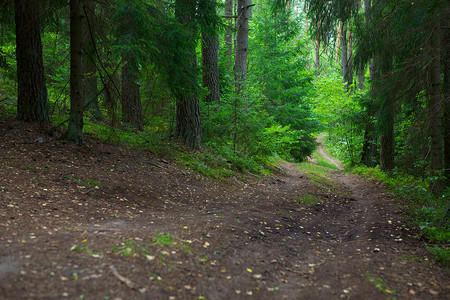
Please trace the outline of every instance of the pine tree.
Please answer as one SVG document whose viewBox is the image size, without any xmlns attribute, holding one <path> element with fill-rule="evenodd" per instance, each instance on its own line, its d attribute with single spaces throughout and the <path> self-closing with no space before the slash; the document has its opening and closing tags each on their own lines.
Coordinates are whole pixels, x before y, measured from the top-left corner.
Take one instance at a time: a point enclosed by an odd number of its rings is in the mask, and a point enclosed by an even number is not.
<svg viewBox="0 0 450 300">
<path fill-rule="evenodd" d="M 83 144 L 83 113 L 85 105 L 85 102 L 82 95 L 82 87 L 83 85 L 82 76 L 82 11 L 81 0 L 70 0 L 70 116 L 68 128 L 63 137 L 68 140 L 73 141 L 79 145 Z"/>
<path fill-rule="evenodd" d="M 18 86 L 18 106 L 17 104 L 18 119 L 24 121 L 45 123 L 49 121 L 48 112 L 48 108 L 47 89 L 45 83 L 42 46 L 40 31 L 40 4 L 38 0 L 15 0 L 16 41 L 17 72 Z"/>
<path fill-rule="evenodd" d="M 209 92 L 206 97 L 206 101 L 212 103 L 220 103 L 219 73 L 219 38 L 216 26 L 212 26 L 207 30 L 203 30 L 202 35 L 202 61 L 203 71 L 202 75 L 203 81 L 203 87 L 208 88 Z M 205 13 L 209 15 L 216 15 L 216 0 L 204 0 L 205 4 Z"/>
<path fill-rule="evenodd" d="M 251 0 L 238 0 L 237 6 L 238 6 L 237 10 L 238 14 L 237 19 L 237 26 L 236 49 L 235 55 L 234 74 L 235 80 L 236 90 L 238 94 L 242 91 L 245 85 L 247 74 L 247 63 L 248 49 L 249 21 L 251 13 L 251 6 L 252 8 Z"/>
<path fill-rule="evenodd" d="M 184 143 L 194 149 L 200 148 L 201 142 L 201 120 L 200 115 L 199 100 L 195 91 L 186 90 L 178 92 L 176 96 L 176 137 Z M 176 11 L 175 11 L 177 18 L 184 28 L 194 36 L 196 36 L 196 29 L 195 18 L 197 3 L 195 0 L 176 0 Z M 187 73 L 195 74 L 197 67 L 197 61 L 195 53 L 195 43 L 188 43 L 189 48 L 185 49 L 185 58 L 188 62 L 185 67 L 189 69 Z"/>
<path fill-rule="evenodd" d="M 83 89 L 85 101 L 85 110 L 90 111 L 94 119 L 98 121 L 103 119 L 102 113 L 99 106 L 98 91 L 97 83 L 98 83 L 96 60 L 95 42 L 96 40 L 96 30 L 95 11 L 96 3 L 90 0 L 83 3 L 83 13 L 85 17 L 83 20 L 83 35 L 85 38 L 83 41 L 83 70 L 84 76 L 83 85 Z"/>
</svg>

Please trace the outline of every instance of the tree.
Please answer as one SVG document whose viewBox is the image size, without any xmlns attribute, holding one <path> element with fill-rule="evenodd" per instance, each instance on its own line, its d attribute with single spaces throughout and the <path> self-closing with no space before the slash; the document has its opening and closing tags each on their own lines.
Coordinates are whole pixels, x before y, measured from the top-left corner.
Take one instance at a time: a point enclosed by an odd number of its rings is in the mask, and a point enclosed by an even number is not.
<svg viewBox="0 0 450 300">
<path fill-rule="evenodd" d="M 251 13 L 251 6 L 252 8 L 251 0 L 238 0 L 237 17 L 237 27 L 236 48 L 235 57 L 234 74 L 235 80 L 236 90 L 238 94 L 241 92 L 245 85 L 247 74 L 247 67 L 248 45 L 249 25 L 249 21 Z"/>
<path fill-rule="evenodd" d="M 126 62 L 122 69 L 122 93 L 121 97 L 122 103 L 122 122 L 131 125 L 138 130 L 141 131 L 143 130 L 143 126 L 142 109 L 140 93 L 140 87 L 138 83 L 138 66 L 136 62 L 134 57 L 125 57 L 124 60 Z"/>
<path fill-rule="evenodd" d="M 228 67 L 230 70 L 232 66 L 232 62 L 233 46 L 233 15 L 233 6 L 234 0 L 226 0 L 225 3 L 225 16 L 228 20 L 227 21 L 227 26 L 224 40 L 227 48 L 226 55 L 227 53 L 228 63 Z"/>
<path fill-rule="evenodd" d="M 216 26 L 212 26 L 202 31 L 202 45 L 203 87 L 208 88 L 209 92 L 206 98 L 206 102 L 219 103 L 220 101 L 219 76 L 219 38 Z M 216 15 L 215 5 L 216 7 L 216 0 L 205 0 L 205 10 L 207 10 L 206 14 L 212 15 Z"/>
<path fill-rule="evenodd" d="M 119 3 L 113 18 L 118 24 L 116 30 L 118 48 L 125 64 L 122 68 L 122 92 L 121 96 L 122 112 L 122 122 L 129 124 L 141 132 L 143 129 L 142 107 L 140 94 L 139 75 L 139 61 L 145 61 L 145 54 L 142 50 L 143 46 L 141 41 L 146 38 L 147 33 L 144 31 L 149 28 L 144 24 L 148 21 L 144 7 L 138 1 L 123 1 Z"/>
<path fill-rule="evenodd" d="M 200 148 L 201 142 L 201 121 L 200 114 L 199 101 L 194 86 L 189 89 L 183 89 L 176 93 L 176 137 L 184 143 L 194 149 Z M 176 8 L 175 13 L 178 20 L 186 31 L 191 33 L 194 38 L 197 34 L 196 29 L 195 19 L 197 4 L 196 0 L 176 0 Z M 185 51 L 185 58 L 188 62 L 185 66 L 186 70 L 183 71 L 195 77 L 197 68 L 197 61 L 195 53 L 195 43 L 192 42 L 187 44 Z"/>
<path fill-rule="evenodd" d="M 83 35 L 85 39 L 83 42 L 83 63 L 84 83 L 83 88 L 85 103 L 85 110 L 90 111 L 95 120 L 102 120 L 103 118 L 99 105 L 97 79 L 96 53 L 95 49 L 96 31 L 95 10 L 96 5 L 94 1 L 85 1 L 83 5 L 84 20 L 83 25 Z"/>
<path fill-rule="evenodd" d="M 82 95 L 82 87 L 83 83 L 82 78 L 82 19 L 81 0 L 70 0 L 70 115 L 68 128 L 62 138 L 72 141 L 79 145 L 83 144 L 83 113 L 85 105 L 85 102 Z"/>
<path fill-rule="evenodd" d="M 431 144 L 430 153 L 431 160 L 430 163 L 430 167 L 433 172 L 443 170 L 443 154 L 442 131 L 442 106 L 441 83 L 441 72 L 440 68 L 441 62 L 441 37 L 442 39 L 439 11 L 432 15 L 431 42 L 431 52 L 430 77 L 431 81 L 429 107 L 430 129 Z"/>
<path fill-rule="evenodd" d="M 17 105 L 18 119 L 29 122 L 36 122 L 45 123 L 49 121 L 48 110 L 47 89 L 45 83 L 42 46 L 40 31 L 40 4 L 38 0 L 15 0 L 16 43 L 17 70 L 18 90 L 18 103 Z"/>
</svg>

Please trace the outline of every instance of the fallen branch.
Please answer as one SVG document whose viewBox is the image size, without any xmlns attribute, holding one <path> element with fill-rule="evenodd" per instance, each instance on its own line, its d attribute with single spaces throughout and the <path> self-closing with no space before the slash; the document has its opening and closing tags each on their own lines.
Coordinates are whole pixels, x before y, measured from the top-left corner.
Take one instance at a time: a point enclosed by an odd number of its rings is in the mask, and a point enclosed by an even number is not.
<svg viewBox="0 0 450 300">
<path fill-rule="evenodd" d="M 145 288 L 140 288 L 133 282 L 127 278 L 122 276 L 114 265 L 110 265 L 110 269 L 113 273 L 114 276 L 118 278 L 121 282 L 125 283 L 129 288 L 136 290 L 142 293 L 146 292 L 145 291 Z"/>
</svg>

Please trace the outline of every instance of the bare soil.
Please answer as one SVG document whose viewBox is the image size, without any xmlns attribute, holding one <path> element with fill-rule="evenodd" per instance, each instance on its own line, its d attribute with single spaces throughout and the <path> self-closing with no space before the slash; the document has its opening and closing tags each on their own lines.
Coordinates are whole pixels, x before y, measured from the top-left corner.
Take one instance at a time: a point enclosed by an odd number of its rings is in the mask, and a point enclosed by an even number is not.
<svg viewBox="0 0 450 300">
<path fill-rule="evenodd" d="M 380 183 L 367 181 L 341 171 L 330 171 L 333 182 L 332 186 L 311 181 L 294 164 L 281 163 L 282 173 L 260 178 L 248 176 L 221 182 L 212 181 L 188 169 L 150 153 L 88 139 L 84 148 L 42 134 L 47 129 L 11 120 L 0 120 L 0 299 L 342 299 L 448 299 L 450 287 L 449 274 L 432 260 L 415 230 L 406 226 L 402 205 L 389 195 Z M 308 206 L 299 203 L 298 199 L 310 194 L 319 202 Z"/>
</svg>

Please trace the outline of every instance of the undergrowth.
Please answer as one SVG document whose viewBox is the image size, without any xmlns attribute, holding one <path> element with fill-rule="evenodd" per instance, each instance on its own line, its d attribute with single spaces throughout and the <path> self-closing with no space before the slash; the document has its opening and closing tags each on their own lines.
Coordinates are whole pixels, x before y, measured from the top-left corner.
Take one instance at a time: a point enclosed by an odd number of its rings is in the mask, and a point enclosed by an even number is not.
<svg viewBox="0 0 450 300">
<path fill-rule="evenodd" d="M 85 118 L 84 130 L 87 135 L 104 142 L 125 145 L 129 147 L 153 152 L 169 160 L 175 161 L 195 171 L 204 176 L 220 180 L 225 179 L 245 173 L 260 174 L 269 174 L 273 165 L 275 165 L 275 160 L 270 157 L 260 156 L 254 156 L 237 151 L 233 151 L 232 147 L 219 146 L 212 144 L 208 144 L 202 147 L 202 150 L 194 151 L 174 141 L 169 140 L 168 132 L 165 124 L 156 122 L 151 126 L 146 126 L 142 132 L 138 132 L 130 127 L 116 127 L 105 124 L 91 122 L 89 118 Z M 53 120 L 57 123 L 65 120 Z"/>
</svg>

